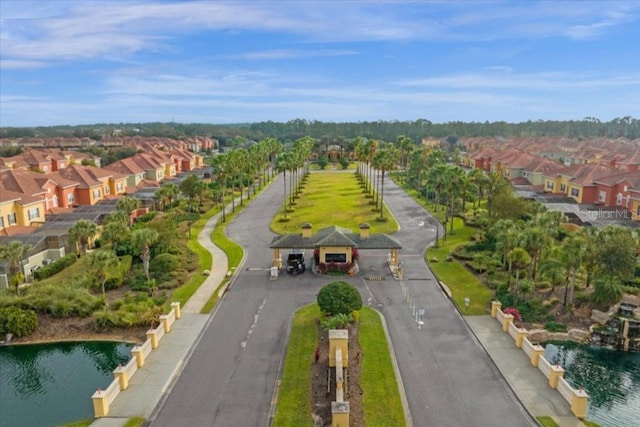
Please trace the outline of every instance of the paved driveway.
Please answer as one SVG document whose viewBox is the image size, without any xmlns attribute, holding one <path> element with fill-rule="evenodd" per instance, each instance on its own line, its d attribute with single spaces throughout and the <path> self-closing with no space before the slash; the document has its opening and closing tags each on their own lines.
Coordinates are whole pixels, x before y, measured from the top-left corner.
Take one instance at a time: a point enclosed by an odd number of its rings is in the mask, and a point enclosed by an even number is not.
<svg viewBox="0 0 640 427">
<path fill-rule="evenodd" d="M 191 425 L 198 426 L 267 426 L 272 414 L 272 400 L 292 316 L 296 309 L 314 301 L 319 288 L 333 279 L 307 273 L 296 276 L 281 275 L 277 281 L 270 280 L 268 273 L 272 255 L 268 247 L 273 236 L 268 227 L 282 200 L 283 185 L 281 176 L 251 203 L 227 229 L 228 235 L 246 248 L 246 259 L 233 285 L 210 318 L 209 323 L 166 399 L 162 403 L 152 422 L 153 426 Z M 383 251 L 361 252 L 361 274 L 352 280 L 367 301 L 381 310 L 386 315 L 415 426 L 494 426 L 499 423 L 517 426 L 532 425 L 520 405 L 458 314 L 438 288 L 422 258 L 424 249 L 433 236 L 430 220 L 421 207 L 394 185 L 386 182 L 385 200 L 403 227 L 396 236 L 404 246 L 400 257 L 405 269 L 409 291 L 427 312 L 425 329 L 418 330 L 404 301 L 399 283 L 390 278 Z M 365 280 L 370 275 L 383 275 L 386 280 L 371 282 Z M 419 227 L 420 220 L 427 223 Z"/>
</svg>

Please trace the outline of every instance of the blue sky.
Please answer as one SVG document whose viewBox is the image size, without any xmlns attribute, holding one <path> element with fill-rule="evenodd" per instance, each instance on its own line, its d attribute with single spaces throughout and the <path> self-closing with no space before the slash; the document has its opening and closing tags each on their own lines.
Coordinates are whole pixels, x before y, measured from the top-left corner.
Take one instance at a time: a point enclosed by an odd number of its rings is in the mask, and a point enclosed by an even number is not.
<svg viewBox="0 0 640 427">
<path fill-rule="evenodd" d="M 590 116 L 605 121 L 624 116 L 640 117 L 640 1 L 412 1 L 247 1 L 34 1 L 0 0 L 0 126 L 25 126 L 134 122 L 230 123 L 302 119 L 328 121 L 414 120 L 422 117 L 433 122 L 474 121 L 579 120 Z"/>
</svg>

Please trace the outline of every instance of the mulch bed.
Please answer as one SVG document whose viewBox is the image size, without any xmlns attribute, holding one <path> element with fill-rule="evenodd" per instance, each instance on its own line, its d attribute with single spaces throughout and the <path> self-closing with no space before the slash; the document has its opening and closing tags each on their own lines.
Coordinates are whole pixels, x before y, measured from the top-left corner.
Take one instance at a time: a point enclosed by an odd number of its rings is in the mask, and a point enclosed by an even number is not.
<svg viewBox="0 0 640 427">
<path fill-rule="evenodd" d="M 331 367 L 331 391 L 327 396 L 327 371 L 329 367 L 329 346 L 328 331 L 323 330 L 318 321 L 318 347 L 320 351 L 319 361 L 312 366 L 312 406 L 314 425 L 320 427 L 331 425 L 331 402 L 335 400 L 335 369 Z M 365 427 L 362 405 L 362 399 L 363 393 L 359 384 L 361 361 L 362 357 L 358 340 L 358 329 L 356 325 L 348 327 L 349 335 L 348 345 L 349 349 L 349 362 L 348 373 L 345 373 L 346 384 L 344 398 L 350 405 L 350 427 Z"/>
</svg>

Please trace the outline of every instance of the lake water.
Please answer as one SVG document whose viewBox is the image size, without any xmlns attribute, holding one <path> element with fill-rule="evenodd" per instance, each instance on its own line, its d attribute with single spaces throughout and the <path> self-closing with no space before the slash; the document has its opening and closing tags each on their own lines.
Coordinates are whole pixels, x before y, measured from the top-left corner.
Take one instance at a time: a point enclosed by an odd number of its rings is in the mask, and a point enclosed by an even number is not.
<svg viewBox="0 0 640 427">
<path fill-rule="evenodd" d="M 99 388 L 105 389 L 114 378 L 113 371 L 118 365 L 127 363 L 131 357 L 130 351 L 133 345 L 113 342 L 75 342 L 44 344 L 0 346 L 0 427 L 39 427 L 58 426 L 94 416 L 91 396 Z"/>
<path fill-rule="evenodd" d="M 552 343 L 545 345 L 545 357 L 553 364 L 559 363 L 565 370 L 565 379 L 575 388 L 582 386 L 589 395 L 589 407 L 587 419 L 595 422 L 604 427 L 640 427 L 640 353 L 621 352 L 593 346 L 585 346 L 569 343 Z"/>
</svg>

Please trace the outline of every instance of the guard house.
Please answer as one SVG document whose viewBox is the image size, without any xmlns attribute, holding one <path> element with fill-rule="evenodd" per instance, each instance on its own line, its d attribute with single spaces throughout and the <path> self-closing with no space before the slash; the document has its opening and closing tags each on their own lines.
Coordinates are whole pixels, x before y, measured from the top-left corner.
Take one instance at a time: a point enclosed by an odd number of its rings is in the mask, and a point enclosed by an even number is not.
<svg viewBox="0 0 640 427">
<path fill-rule="evenodd" d="M 401 245 L 397 240 L 383 233 L 369 234 L 370 227 L 366 222 L 359 226 L 360 234 L 355 234 L 351 230 L 338 226 L 334 226 L 322 229 L 313 235 L 311 224 L 307 222 L 302 225 L 302 233 L 290 233 L 275 237 L 270 246 L 273 251 L 273 265 L 279 269 L 282 267 L 282 260 L 281 249 L 318 249 L 320 263 L 352 263 L 352 250 L 355 248 L 359 250 L 376 249 L 385 249 L 390 251 L 389 263 L 392 269 L 397 269 L 398 263 L 398 256 Z"/>
</svg>

